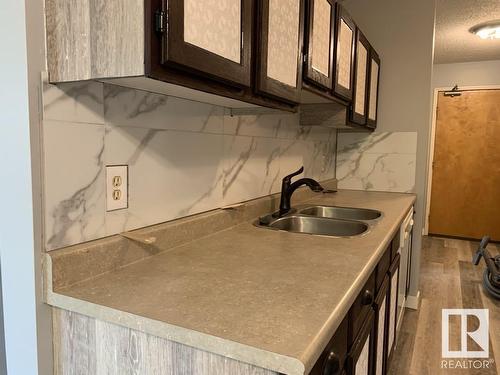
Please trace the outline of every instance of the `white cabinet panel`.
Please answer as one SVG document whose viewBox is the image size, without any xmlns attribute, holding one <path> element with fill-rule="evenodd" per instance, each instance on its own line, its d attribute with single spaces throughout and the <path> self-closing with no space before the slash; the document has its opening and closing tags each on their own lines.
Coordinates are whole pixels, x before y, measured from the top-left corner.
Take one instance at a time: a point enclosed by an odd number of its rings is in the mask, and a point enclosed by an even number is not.
<svg viewBox="0 0 500 375">
<path fill-rule="evenodd" d="M 339 56 L 338 73 L 337 71 L 338 79 L 338 84 L 342 86 L 347 89 L 350 89 L 351 68 L 352 54 L 352 43 L 354 35 L 353 31 L 346 22 L 342 19 L 340 22 L 339 34 L 340 40 L 340 44 L 336 47 L 339 48 Z"/>
<path fill-rule="evenodd" d="M 369 375 L 369 359 L 370 339 L 370 335 L 368 335 L 366 339 L 365 343 L 358 359 L 356 363 L 355 372 L 356 375 Z"/>
<path fill-rule="evenodd" d="M 233 61 L 237 63 L 241 63 L 241 19 L 242 11 L 241 0 L 206 0 L 202 1 L 194 0 L 184 0 L 184 40 L 186 42 Z"/>
<path fill-rule="evenodd" d="M 312 29 L 312 68 L 326 76 L 330 76 L 330 52 L 331 8 L 331 4 L 326 0 L 315 0 L 314 3 Z"/>
<path fill-rule="evenodd" d="M 357 41 L 357 50 L 356 73 L 356 89 L 355 91 L 356 95 L 355 99 L 354 108 L 355 113 L 363 116 L 365 113 L 366 82 L 366 71 L 368 60 L 368 52 L 367 50 L 361 41 Z"/>
<path fill-rule="evenodd" d="M 300 3 L 300 0 L 269 0 L 269 18 L 267 62 L 267 76 L 277 81 L 293 87 L 297 87 L 297 81 L 299 46 Z"/>
</svg>

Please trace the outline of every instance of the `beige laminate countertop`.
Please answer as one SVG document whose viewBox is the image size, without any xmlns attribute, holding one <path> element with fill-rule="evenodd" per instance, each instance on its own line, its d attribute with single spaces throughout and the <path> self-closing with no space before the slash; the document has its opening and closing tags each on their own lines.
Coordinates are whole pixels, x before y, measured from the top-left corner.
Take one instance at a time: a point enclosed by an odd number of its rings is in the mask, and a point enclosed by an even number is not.
<svg viewBox="0 0 500 375">
<path fill-rule="evenodd" d="M 323 194 L 305 203 L 371 208 L 383 211 L 383 217 L 372 226 L 367 234 L 353 238 L 337 238 L 299 234 L 263 229 L 246 222 L 145 259 L 120 269 L 60 290 L 49 296 L 49 303 L 158 335 L 186 344 L 283 373 L 300 374 L 309 372 L 380 258 L 415 199 L 415 195 L 341 190 L 334 194 Z"/>
</svg>

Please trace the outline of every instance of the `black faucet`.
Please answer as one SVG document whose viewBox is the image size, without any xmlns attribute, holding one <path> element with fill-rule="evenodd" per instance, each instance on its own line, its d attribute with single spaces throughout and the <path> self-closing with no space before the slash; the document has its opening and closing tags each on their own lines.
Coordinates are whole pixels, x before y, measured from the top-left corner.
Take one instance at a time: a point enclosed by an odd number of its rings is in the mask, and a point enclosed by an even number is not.
<svg viewBox="0 0 500 375">
<path fill-rule="evenodd" d="M 303 185 L 307 185 L 312 191 L 316 192 L 320 192 L 324 190 L 324 189 L 318 182 L 313 179 L 309 178 L 302 178 L 292 183 L 291 182 L 292 177 L 296 176 L 300 174 L 304 171 L 304 167 L 301 167 L 299 170 L 283 178 L 282 183 L 280 205 L 278 214 L 280 217 L 284 215 L 290 211 L 291 207 L 291 197 L 296 189 Z"/>
</svg>

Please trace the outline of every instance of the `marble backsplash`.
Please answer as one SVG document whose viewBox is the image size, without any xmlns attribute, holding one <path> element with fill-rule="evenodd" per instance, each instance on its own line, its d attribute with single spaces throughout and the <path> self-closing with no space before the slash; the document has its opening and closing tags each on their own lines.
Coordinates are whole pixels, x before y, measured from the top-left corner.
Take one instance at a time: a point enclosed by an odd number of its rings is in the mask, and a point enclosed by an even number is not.
<svg viewBox="0 0 500 375">
<path fill-rule="evenodd" d="M 113 85 L 90 81 L 57 85 L 45 84 L 43 129 L 44 165 L 45 246 L 50 250 L 170 220 L 278 192 L 282 177 L 304 165 L 306 175 L 321 181 L 335 177 L 337 130 L 318 127 L 300 128 L 296 114 L 273 114 L 230 117 L 227 110 L 220 107 Z M 126 163 L 129 167 L 129 209 L 107 212 L 105 200 L 105 166 Z"/>
<path fill-rule="evenodd" d="M 339 188 L 346 189 L 400 192 L 415 192 L 415 187 L 417 132 L 375 132 L 371 133 L 338 133 L 337 163 L 336 174 Z"/>
</svg>

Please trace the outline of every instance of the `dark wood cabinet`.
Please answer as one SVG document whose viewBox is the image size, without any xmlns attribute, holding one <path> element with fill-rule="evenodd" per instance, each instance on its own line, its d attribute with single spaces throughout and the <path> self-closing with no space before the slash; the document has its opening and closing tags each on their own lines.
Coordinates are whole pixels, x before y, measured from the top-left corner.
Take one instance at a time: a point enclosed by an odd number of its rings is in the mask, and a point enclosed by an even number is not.
<svg viewBox="0 0 500 375">
<path fill-rule="evenodd" d="M 234 1 L 230 0 L 211 0 L 207 1 L 183 0 L 162 0 L 161 10 L 157 10 L 155 27 L 162 35 L 161 63 L 181 69 L 205 74 L 214 79 L 249 87 L 251 83 L 251 60 L 253 28 L 253 0 Z"/>
<path fill-rule="evenodd" d="M 349 318 L 348 342 L 350 346 L 358 335 L 366 317 L 372 308 L 375 296 L 375 280 L 376 272 L 374 271 L 364 285 L 350 309 L 348 314 Z"/>
<path fill-rule="evenodd" d="M 380 59 L 376 51 L 372 48 L 370 49 L 369 70 L 369 82 L 367 96 L 368 96 L 367 103 L 367 121 L 366 125 L 370 128 L 375 129 L 377 125 L 378 103 L 379 82 L 380 74 Z"/>
<path fill-rule="evenodd" d="M 389 276 L 386 272 L 377 294 L 373 307 L 375 312 L 375 331 L 373 353 L 373 375 L 382 375 L 386 374 L 387 354 L 387 349 L 388 327 L 387 320 L 389 308 Z"/>
<path fill-rule="evenodd" d="M 293 103 L 299 103 L 302 83 L 302 58 L 304 15 L 304 0 L 258 0 L 257 23 L 256 71 L 255 88 L 257 93 L 262 94 Z"/>
<path fill-rule="evenodd" d="M 304 80 L 325 90 L 330 91 L 333 86 L 335 34 L 335 4 L 336 0 L 306 0 L 306 8 L 304 43 Z"/>
<path fill-rule="evenodd" d="M 366 125 L 367 113 L 367 107 L 369 70 L 369 60 L 370 44 L 359 28 L 356 31 L 355 56 L 353 86 L 353 96 L 350 113 L 350 121 L 359 125 Z"/>
<path fill-rule="evenodd" d="M 398 253 L 393 261 L 389 270 L 389 308 L 388 317 L 387 340 L 386 361 L 388 362 L 390 359 L 395 347 L 396 339 L 397 314 L 398 310 L 398 289 L 399 277 L 400 257 Z"/>
<path fill-rule="evenodd" d="M 386 375 L 390 358 L 394 349 L 396 337 L 396 322 L 398 290 L 398 282 L 400 262 L 400 256 L 395 249 L 399 248 L 399 230 L 388 245 L 377 265 L 352 304 L 348 313 L 327 345 L 309 374 L 314 375 L 348 375 Z"/>
<path fill-rule="evenodd" d="M 347 357 L 347 371 L 348 375 L 371 375 L 372 373 L 373 358 L 374 328 L 374 311 L 370 309 L 369 313 L 365 319 L 361 328 L 351 348 Z"/>
<path fill-rule="evenodd" d="M 336 10 L 336 23 L 335 32 L 336 36 L 335 59 L 335 69 L 333 90 L 334 94 L 348 101 L 352 100 L 353 96 L 353 87 L 352 82 L 353 78 L 355 38 L 356 28 L 355 23 L 345 9 L 341 5 L 337 3 Z"/>
</svg>

